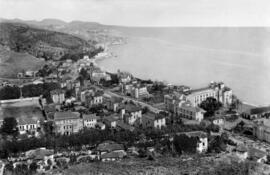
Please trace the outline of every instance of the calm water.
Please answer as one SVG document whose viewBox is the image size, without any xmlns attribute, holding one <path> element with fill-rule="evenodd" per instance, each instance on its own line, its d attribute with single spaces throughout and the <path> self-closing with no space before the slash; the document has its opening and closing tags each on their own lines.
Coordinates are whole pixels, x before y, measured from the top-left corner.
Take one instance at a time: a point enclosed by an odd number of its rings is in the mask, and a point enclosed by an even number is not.
<svg viewBox="0 0 270 175">
<path fill-rule="evenodd" d="M 116 57 L 100 60 L 99 64 L 104 68 L 111 71 L 117 71 L 117 69 L 128 71 L 141 78 L 165 81 L 169 83 L 188 85 L 195 88 L 207 85 L 211 81 L 222 81 L 232 88 L 235 94 L 242 100 L 252 104 L 261 105 L 270 104 L 270 34 L 268 29 L 264 28 L 118 28 L 124 35 L 128 36 L 128 44 L 120 46 L 115 46 L 110 50 L 118 56 Z"/>
</svg>

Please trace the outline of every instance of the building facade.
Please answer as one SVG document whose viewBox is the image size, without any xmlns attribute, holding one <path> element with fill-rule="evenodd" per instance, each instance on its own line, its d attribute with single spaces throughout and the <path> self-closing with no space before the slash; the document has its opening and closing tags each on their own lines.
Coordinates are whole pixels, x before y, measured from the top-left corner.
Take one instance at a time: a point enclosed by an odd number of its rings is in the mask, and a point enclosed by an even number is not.
<svg viewBox="0 0 270 175">
<path fill-rule="evenodd" d="M 79 132 L 82 128 L 83 130 L 83 120 L 78 112 L 73 112 L 67 111 L 69 112 L 56 112 L 54 116 L 55 132 L 60 134 L 63 135 L 68 135 Z"/>
</svg>

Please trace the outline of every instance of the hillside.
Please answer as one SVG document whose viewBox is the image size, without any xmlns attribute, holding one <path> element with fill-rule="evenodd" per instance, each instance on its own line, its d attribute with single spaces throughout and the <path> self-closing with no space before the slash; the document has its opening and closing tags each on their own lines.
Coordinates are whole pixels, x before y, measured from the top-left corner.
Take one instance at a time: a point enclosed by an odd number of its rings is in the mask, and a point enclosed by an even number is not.
<svg viewBox="0 0 270 175">
<path fill-rule="evenodd" d="M 13 51 L 7 50 L 9 49 L 2 47 L 0 44 L 0 77 L 16 77 L 17 73 L 28 70 L 37 70 L 45 63 L 44 61 L 26 53 L 18 53 Z"/>
<path fill-rule="evenodd" d="M 115 30 L 115 27 L 101 24 L 94 22 L 74 21 L 70 22 L 66 22 L 56 19 L 46 19 L 39 21 L 32 20 L 28 21 L 17 19 L 10 20 L 6 19 L 1 19 L 0 17 L 0 21 L 14 23 L 21 23 L 26 24 L 33 27 L 47 30 L 56 31 L 64 33 L 69 34 L 82 38 L 90 43 L 109 44 L 121 42 L 123 41 L 123 38 L 122 33 L 117 30 Z"/>
<path fill-rule="evenodd" d="M 88 53 L 94 51 L 94 45 L 78 37 L 68 34 L 49 30 L 37 28 L 31 26 L 26 24 L 20 23 L 2 22 L 0 25 L 0 45 L 7 47 L 11 50 L 17 52 L 25 53 L 25 52 L 30 54 L 36 57 L 42 57 L 46 59 L 59 59 L 66 54 Z"/>
</svg>

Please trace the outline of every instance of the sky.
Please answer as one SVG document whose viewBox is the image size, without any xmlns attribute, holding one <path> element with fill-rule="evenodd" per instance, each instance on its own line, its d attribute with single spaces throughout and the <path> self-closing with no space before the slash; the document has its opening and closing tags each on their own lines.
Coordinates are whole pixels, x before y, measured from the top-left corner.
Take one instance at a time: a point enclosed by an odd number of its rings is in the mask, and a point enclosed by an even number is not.
<svg viewBox="0 0 270 175">
<path fill-rule="evenodd" d="M 41 20 L 47 18 L 54 18 L 63 20 L 68 22 L 74 20 L 97 22 L 104 24 L 131 26 L 270 26 L 270 0 L 0 0 L 0 17 L 9 19 L 18 18 L 25 20 Z"/>
</svg>

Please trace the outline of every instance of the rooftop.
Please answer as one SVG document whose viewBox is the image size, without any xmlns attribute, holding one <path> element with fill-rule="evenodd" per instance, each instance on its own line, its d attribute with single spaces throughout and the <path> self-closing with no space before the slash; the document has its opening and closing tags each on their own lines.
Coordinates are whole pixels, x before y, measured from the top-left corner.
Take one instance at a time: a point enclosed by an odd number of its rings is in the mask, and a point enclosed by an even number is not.
<svg viewBox="0 0 270 175">
<path fill-rule="evenodd" d="M 198 93 L 210 90 L 214 90 L 212 88 L 208 87 L 202 87 L 204 88 L 194 89 L 190 91 L 192 95 L 193 92 L 194 93 Z"/>
<path fill-rule="evenodd" d="M 141 110 L 141 108 L 133 104 L 128 104 L 124 106 L 124 109 L 128 112 L 136 112 Z"/>
<path fill-rule="evenodd" d="M 207 134 L 205 132 L 199 131 L 193 131 L 191 132 L 187 132 L 183 133 L 190 137 L 196 137 L 203 138 L 207 138 Z"/>
<path fill-rule="evenodd" d="M 64 112 L 56 112 L 54 116 L 54 120 L 61 120 L 74 119 L 78 119 L 80 118 L 80 114 L 78 112 L 74 112 L 66 111 Z"/>
<path fill-rule="evenodd" d="M 51 94 L 52 95 L 65 93 L 65 91 L 61 89 L 57 89 L 53 90 L 50 92 Z"/>
<path fill-rule="evenodd" d="M 98 116 L 95 115 L 97 114 L 84 114 L 83 117 L 84 120 L 88 120 L 95 119 L 97 120 L 101 118 Z"/>
<path fill-rule="evenodd" d="M 161 114 L 155 114 L 151 112 L 147 113 L 142 116 L 145 117 L 151 120 L 156 120 L 165 118 L 165 116 Z"/>
<path fill-rule="evenodd" d="M 19 118 L 18 121 L 18 125 L 34 124 L 37 124 L 38 120 L 37 120 L 30 118 Z"/>
<path fill-rule="evenodd" d="M 110 141 L 106 141 L 102 143 L 97 146 L 97 150 L 102 152 L 106 151 L 109 152 L 119 150 L 124 150 L 124 146 L 121 144 L 115 143 L 117 142 Z"/>
<path fill-rule="evenodd" d="M 127 130 L 133 131 L 135 128 L 129 125 L 122 122 L 122 121 L 118 121 L 120 122 L 117 122 L 117 126 L 122 129 Z"/>
<path fill-rule="evenodd" d="M 251 115 L 254 114 L 260 114 L 268 112 L 270 112 L 270 106 L 265 106 L 267 107 L 259 107 L 250 109 L 250 113 Z"/>
</svg>

